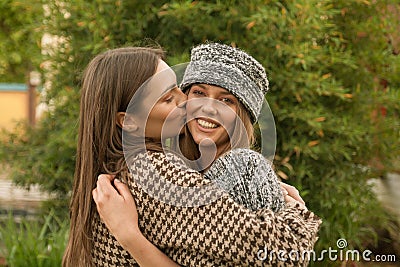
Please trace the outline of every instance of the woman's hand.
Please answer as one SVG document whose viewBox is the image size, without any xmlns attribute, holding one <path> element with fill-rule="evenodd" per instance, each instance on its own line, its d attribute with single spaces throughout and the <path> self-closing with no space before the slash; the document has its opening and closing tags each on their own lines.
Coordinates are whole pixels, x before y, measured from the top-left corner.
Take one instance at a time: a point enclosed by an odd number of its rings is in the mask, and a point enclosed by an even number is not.
<svg viewBox="0 0 400 267">
<path fill-rule="evenodd" d="M 136 208 L 135 202 L 128 187 L 112 175 L 101 174 L 98 178 L 97 186 L 92 192 L 95 203 L 100 216 L 110 231 L 121 245 L 127 250 L 140 266 L 144 267 L 151 266 L 155 266 L 174 267 L 179 266 L 143 236 L 138 226 L 138 214 Z M 114 188 L 111 182 L 114 181 Z"/>
<path fill-rule="evenodd" d="M 280 182 L 282 191 L 284 196 L 285 201 L 286 203 L 293 202 L 298 202 L 303 205 L 305 206 L 305 202 L 304 201 L 301 197 L 298 190 L 293 186 Z"/>
<path fill-rule="evenodd" d="M 123 247 L 128 243 L 136 236 L 141 235 L 138 225 L 138 216 L 134 199 L 130 191 L 127 186 L 113 176 L 111 175 L 102 174 L 98 176 L 97 187 L 92 192 L 95 203 L 100 216 L 110 231 L 116 238 Z M 112 181 L 114 181 L 114 186 L 113 188 Z"/>
</svg>

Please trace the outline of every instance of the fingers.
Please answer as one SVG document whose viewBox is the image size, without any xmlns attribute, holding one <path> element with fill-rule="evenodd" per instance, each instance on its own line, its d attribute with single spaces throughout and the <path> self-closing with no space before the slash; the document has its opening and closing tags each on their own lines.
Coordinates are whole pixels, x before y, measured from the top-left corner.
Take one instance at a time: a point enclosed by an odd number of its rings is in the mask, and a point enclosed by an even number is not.
<svg viewBox="0 0 400 267">
<path fill-rule="evenodd" d="M 300 202 L 289 195 L 285 195 L 284 199 L 287 204 L 292 203 L 299 203 L 301 207 L 302 206 L 305 209 L 307 210 L 307 206 L 306 208 L 305 204 L 301 203 Z"/>
<path fill-rule="evenodd" d="M 98 176 L 98 180 L 101 180 L 99 179 L 104 180 L 102 179 L 106 180 L 109 180 L 111 182 L 114 180 L 115 176 L 116 175 L 106 174 L 101 174 Z"/>
<path fill-rule="evenodd" d="M 115 176 L 103 174 L 98 176 L 98 179 L 96 183 L 96 188 L 92 190 L 92 196 L 98 208 L 100 208 L 115 195 L 119 195 L 118 193 L 113 187 L 111 183 L 112 179 Z"/>
<path fill-rule="evenodd" d="M 114 182 L 115 187 L 118 192 L 124 199 L 129 199 L 127 198 L 132 197 L 131 192 L 128 187 L 128 186 L 123 183 L 118 179 L 115 179 Z"/>
<path fill-rule="evenodd" d="M 100 175 L 98 178 L 97 182 L 97 186 L 99 193 L 100 193 L 107 197 L 113 194 L 115 191 L 112 184 L 112 180 L 110 180 L 111 175 Z"/>
<path fill-rule="evenodd" d="M 115 179 L 115 186 L 119 193 L 122 197 L 127 205 L 134 209 L 136 212 L 136 206 L 135 201 L 132 195 L 132 193 L 126 184 L 122 183 L 119 179 Z"/>
<path fill-rule="evenodd" d="M 116 198 L 121 199 L 127 200 L 134 203 L 134 201 L 130 191 L 128 187 L 118 179 L 114 179 L 115 175 L 102 174 L 98 176 L 97 184 L 96 182 L 97 187 L 92 190 L 92 195 L 94 200 L 98 206 L 102 206 L 106 202 Z M 114 181 L 114 185 L 113 187 L 112 181 Z"/>
<path fill-rule="evenodd" d="M 285 195 L 284 198 L 285 202 L 288 203 L 293 202 L 297 202 L 295 199 L 288 195 Z"/>
<path fill-rule="evenodd" d="M 284 196 L 284 197 L 288 195 L 288 191 L 283 187 L 281 187 L 282 193 Z"/>
<path fill-rule="evenodd" d="M 93 199 L 97 204 L 98 199 L 97 188 L 96 188 L 92 190 L 92 195 Z"/>
<path fill-rule="evenodd" d="M 305 203 L 303 199 L 301 197 L 298 190 L 294 187 L 292 187 L 293 189 L 291 194 L 288 190 L 288 192 L 294 199 L 298 201 L 304 205 Z"/>
<path fill-rule="evenodd" d="M 288 196 L 289 195 L 291 197 L 304 205 L 305 205 L 305 203 L 303 199 L 301 197 L 298 190 L 293 186 L 286 184 L 282 182 L 280 182 L 283 190 L 284 196 L 286 190 Z"/>
</svg>

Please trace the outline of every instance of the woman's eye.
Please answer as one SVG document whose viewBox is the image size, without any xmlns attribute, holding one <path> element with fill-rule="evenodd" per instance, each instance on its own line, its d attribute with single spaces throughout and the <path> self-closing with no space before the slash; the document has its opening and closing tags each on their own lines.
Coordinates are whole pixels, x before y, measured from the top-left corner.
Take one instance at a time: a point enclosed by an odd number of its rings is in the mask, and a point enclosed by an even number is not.
<svg viewBox="0 0 400 267">
<path fill-rule="evenodd" d="M 173 98 L 173 96 L 169 96 L 163 100 L 167 103 L 168 103 L 172 102 Z"/>
<path fill-rule="evenodd" d="M 193 94 L 198 95 L 200 96 L 205 95 L 202 91 L 196 90 L 195 91 L 194 89 Z"/>
<path fill-rule="evenodd" d="M 233 100 L 232 100 L 229 98 L 222 98 L 221 101 L 228 104 L 234 104 Z"/>
</svg>

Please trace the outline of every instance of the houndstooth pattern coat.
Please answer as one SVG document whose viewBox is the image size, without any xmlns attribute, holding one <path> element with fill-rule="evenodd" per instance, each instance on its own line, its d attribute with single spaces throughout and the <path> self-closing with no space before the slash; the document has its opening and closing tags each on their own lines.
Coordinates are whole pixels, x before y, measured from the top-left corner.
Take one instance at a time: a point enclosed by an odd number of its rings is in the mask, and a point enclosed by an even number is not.
<svg viewBox="0 0 400 267">
<path fill-rule="evenodd" d="M 293 257 L 293 252 L 311 251 L 317 239 L 317 234 L 321 220 L 313 213 L 298 204 L 289 205 L 275 214 L 271 209 L 261 209 L 257 211 L 252 211 L 233 201 L 228 194 L 222 191 L 199 173 L 188 168 L 180 158 L 172 154 L 150 153 L 140 154 L 128 163 L 130 167 L 130 173 L 126 172 L 119 178 L 127 183 L 134 197 L 137 207 L 139 218 L 139 226 L 144 236 L 178 264 L 185 266 L 306 266 L 308 262 L 307 258 Z M 92 259 L 95 266 L 136 266 L 134 259 L 121 247 L 97 215 L 93 221 L 92 233 L 93 237 Z M 284 252 L 278 258 L 278 251 Z"/>
</svg>

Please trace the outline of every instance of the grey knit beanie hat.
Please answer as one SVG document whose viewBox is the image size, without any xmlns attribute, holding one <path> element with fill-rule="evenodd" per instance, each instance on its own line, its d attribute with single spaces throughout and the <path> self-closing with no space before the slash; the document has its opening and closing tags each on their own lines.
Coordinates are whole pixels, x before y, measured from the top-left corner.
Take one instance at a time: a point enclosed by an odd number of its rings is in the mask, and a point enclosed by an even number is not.
<svg viewBox="0 0 400 267">
<path fill-rule="evenodd" d="M 226 89 L 238 98 L 249 112 L 253 123 L 257 121 L 260 114 L 265 95 L 269 88 L 269 84 L 265 70 L 259 62 L 242 50 L 227 45 L 216 43 L 208 43 L 196 46 L 191 51 L 191 59 L 185 71 L 181 85 L 181 89 L 185 91 L 192 85 L 196 83 L 203 83 L 218 86 Z"/>
</svg>

